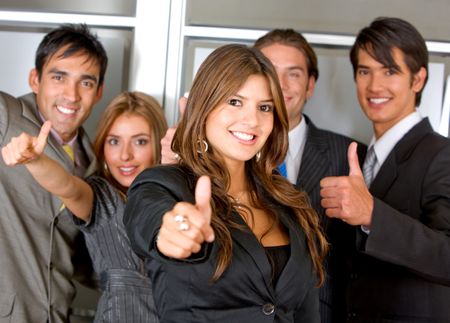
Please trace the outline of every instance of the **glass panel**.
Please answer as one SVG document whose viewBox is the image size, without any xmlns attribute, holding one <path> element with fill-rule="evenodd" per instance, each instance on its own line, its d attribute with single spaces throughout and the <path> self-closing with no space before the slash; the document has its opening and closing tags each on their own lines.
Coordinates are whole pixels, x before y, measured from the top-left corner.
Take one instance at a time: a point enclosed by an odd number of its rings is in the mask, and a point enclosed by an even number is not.
<svg viewBox="0 0 450 323">
<path fill-rule="evenodd" d="M 35 11 L 40 11 L 60 13 L 89 14 L 121 15 L 126 16 L 135 16 L 136 10 L 136 0 L 75 0 L 43 0 L 39 1 L 33 0 L 2 0 L 0 4 L 0 10 L 12 10 Z"/>
<path fill-rule="evenodd" d="M 258 29 L 291 28 L 305 32 L 315 32 L 349 34 L 355 34 L 377 16 L 396 16 L 404 18 L 414 24 L 426 39 L 443 40 L 449 40 L 450 20 L 448 16 L 450 5 L 448 0 L 398 0 L 394 1 L 390 0 L 365 1 L 359 0 L 332 1 L 326 0 L 284 0 L 280 1 L 268 0 L 232 0 L 222 1 L 200 0 L 187 0 L 186 24 L 191 25 L 219 26 Z M 424 16 L 424 12 L 429 14 Z"/>
</svg>

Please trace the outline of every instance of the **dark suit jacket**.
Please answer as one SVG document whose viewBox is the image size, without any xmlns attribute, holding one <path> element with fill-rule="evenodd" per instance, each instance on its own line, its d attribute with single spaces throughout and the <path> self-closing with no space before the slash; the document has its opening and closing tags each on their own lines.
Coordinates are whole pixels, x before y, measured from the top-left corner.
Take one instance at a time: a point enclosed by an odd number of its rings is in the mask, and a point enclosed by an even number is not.
<svg viewBox="0 0 450 323">
<path fill-rule="evenodd" d="M 370 235 L 364 234 L 358 227 L 355 231 L 358 252 L 353 260 L 347 297 L 349 322 L 432 322 L 439 323 L 450 322 L 450 140 L 434 133 L 428 119 L 424 119 L 407 133 L 396 145 L 383 164 L 371 185 L 370 190 L 375 199 Z"/>
<path fill-rule="evenodd" d="M 339 220 L 328 218 L 320 204 L 320 179 L 329 176 L 341 176 L 348 175 L 349 169 L 347 154 L 348 147 L 354 139 L 338 134 L 317 128 L 308 117 L 304 116 L 308 126 L 308 131 L 296 186 L 308 193 L 312 206 L 318 213 L 324 231 L 330 244 L 330 252 L 328 256 L 326 265 L 327 279 L 325 283 L 320 289 L 320 311 L 322 323 L 338 323 L 336 317 L 340 317 L 345 311 L 345 305 L 342 297 L 345 286 L 345 255 L 351 242 L 352 227 Z M 364 144 L 359 143 L 358 151 L 362 156 L 367 148 Z"/>
<path fill-rule="evenodd" d="M 153 281 L 155 302 L 157 305 L 161 323 L 170 322 L 238 322 L 242 323 L 267 322 L 320 322 L 318 308 L 318 291 L 315 286 L 316 278 L 312 271 L 312 263 L 306 245 L 305 237 L 298 224 L 286 209 L 268 200 L 269 205 L 279 212 L 281 220 L 289 231 L 291 247 L 290 258 L 274 287 L 271 281 L 271 266 L 263 248 L 245 223 L 237 213 L 232 214 L 245 230 L 231 229 L 233 245 L 232 263 L 218 281 L 212 282 L 211 278 L 214 272 L 217 252 L 220 247 L 217 242 L 204 245 L 204 249 L 193 257 L 183 261 L 171 260 L 160 255 L 154 247 L 154 239 L 160 227 L 162 216 L 179 201 L 194 202 L 195 177 L 184 169 L 177 166 L 161 166 L 143 171 L 129 189 L 124 221 L 133 248 L 137 254 L 146 259 L 150 257 L 157 259 L 149 262 L 150 275 Z M 274 307 L 274 312 L 269 311 Z"/>
</svg>

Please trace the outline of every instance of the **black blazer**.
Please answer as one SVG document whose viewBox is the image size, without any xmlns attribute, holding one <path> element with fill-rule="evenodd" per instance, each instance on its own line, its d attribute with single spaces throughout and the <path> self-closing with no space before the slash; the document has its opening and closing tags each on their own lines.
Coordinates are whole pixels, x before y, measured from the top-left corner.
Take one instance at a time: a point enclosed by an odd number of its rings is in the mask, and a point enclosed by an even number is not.
<svg viewBox="0 0 450 323">
<path fill-rule="evenodd" d="M 306 191 L 313 207 L 319 215 L 322 227 L 330 245 L 330 251 L 326 261 L 327 278 L 319 293 L 320 297 L 320 311 L 322 323 L 337 323 L 337 317 L 341 317 L 345 311 L 345 304 L 342 296 L 345 291 L 345 282 L 346 268 L 344 260 L 348 251 L 348 246 L 352 244 L 352 227 L 337 219 L 330 219 L 325 214 L 325 210 L 321 207 L 320 186 L 320 180 L 325 177 L 332 176 L 348 176 L 349 168 L 347 155 L 348 147 L 353 139 L 333 132 L 317 128 L 309 118 L 304 115 L 308 128 L 305 146 L 296 185 L 300 189 Z M 358 143 L 358 152 L 361 161 L 366 151 L 366 145 Z"/>
<path fill-rule="evenodd" d="M 282 221 L 288 230 L 291 244 L 290 257 L 275 287 L 271 282 L 271 267 L 262 246 L 238 214 L 234 214 L 236 220 L 246 228 L 245 230 L 232 229 L 233 253 L 232 263 L 219 280 L 214 283 L 210 280 L 214 272 L 217 252 L 220 247 L 216 242 L 204 245 L 203 250 L 189 259 L 182 261 L 168 259 L 159 254 L 154 247 L 154 239 L 160 227 L 162 216 L 179 201 L 194 202 L 194 190 L 196 178 L 178 166 L 159 166 L 142 172 L 129 189 L 124 221 L 134 251 L 144 259 L 155 258 L 147 263 L 154 286 L 154 295 L 161 322 L 249 322 L 320 322 L 318 307 L 318 291 L 315 285 L 317 281 L 306 245 L 305 237 L 298 224 L 285 209 L 278 205 L 272 205 L 279 213 Z"/>
<path fill-rule="evenodd" d="M 359 228 L 355 228 L 357 252 L 353 260 L 347 297 L 349 322 L 432 322 L 439 323 L 450 322 L 450 140 L 434 133 L 428 119 L 424 119 L 407 133 L 396 145 L 381 167 L 370 188 L 375 200 L 370 234 L 366 235 Z"/>
</svg>

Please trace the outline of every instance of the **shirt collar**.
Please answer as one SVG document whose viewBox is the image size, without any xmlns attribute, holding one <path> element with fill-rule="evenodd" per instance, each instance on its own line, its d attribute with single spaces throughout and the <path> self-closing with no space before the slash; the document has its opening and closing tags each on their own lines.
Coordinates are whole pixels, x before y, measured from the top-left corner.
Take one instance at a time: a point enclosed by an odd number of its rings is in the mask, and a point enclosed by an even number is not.
<svg viewBox="0 0 450 323">
<path fill-rule="evenodd" d="M 52 127 L 50 131 L 55 140 L 62 146 L 62 145 L 66 145 L 66 144 L 72 147 L 73 148 L 75 148 L 75 144 L 77 140 L 78 134 L 78 129 L 75 135 L 70 141 L 66 142 L 63 141 L 59 134 L 55 131 L 53 127 Z M 39 115 L 42 122 L 44 123 L 46 120 L 43 115 L 39 112 Z"/>
<path fill-rule="evenodd" d="M 301 148 L 304 144 L 306 141 L 307 128 L 307 124 L 304 116 L 302 116 L 300 123 L 291 130 L 290 130 L 288 134 L 289 138 L 289 148 L 288 153 L 292 159 L 295 159 L 299 152 Z"/>
<path fill-rule="evenodd" d="M 404 135 L 423 119 L 423 118 L 417 110 L 416 110 L 404 118 L 392 127 L 377 140 L 373 135 L 370 143 L 369 148 L 374 146 L 374 150 L 377 158 L 377 163 L 381 166 L 386 159 L 389 154 L 397 143 L 401 140 Z"/>
</svg>

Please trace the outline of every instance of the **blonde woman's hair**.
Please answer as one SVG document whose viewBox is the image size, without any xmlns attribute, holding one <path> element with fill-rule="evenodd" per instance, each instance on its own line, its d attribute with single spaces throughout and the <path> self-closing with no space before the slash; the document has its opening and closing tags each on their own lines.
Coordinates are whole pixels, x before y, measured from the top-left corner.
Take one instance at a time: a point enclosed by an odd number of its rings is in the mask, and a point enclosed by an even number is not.
<svg viewBox="0 0 450 323">
<path fill-rule="evenodd" d="M 98 124 L 98 128 L 94 144 L 94 150 L 98 163 L 98 173 L 109 181 L 111 184 L 125 194 L 126 188 L 118 183 L 111 174 L 106 166 L 104 152 L 104 147 L 106 139 L 113 124 L 118 117 L 125 114 L 130 115 L 134 115 L 142 117 L 148 123 L 151 133 L 151 140 L 153 160 L 153 164 L 158 164 L 161 160 L 161 146 L 160 142 L 167 129 L 167 124 L 160 104 L 150 95 L 140 92 L 122 92 L 111 101 L 104 111 Z"/>
</svg>

